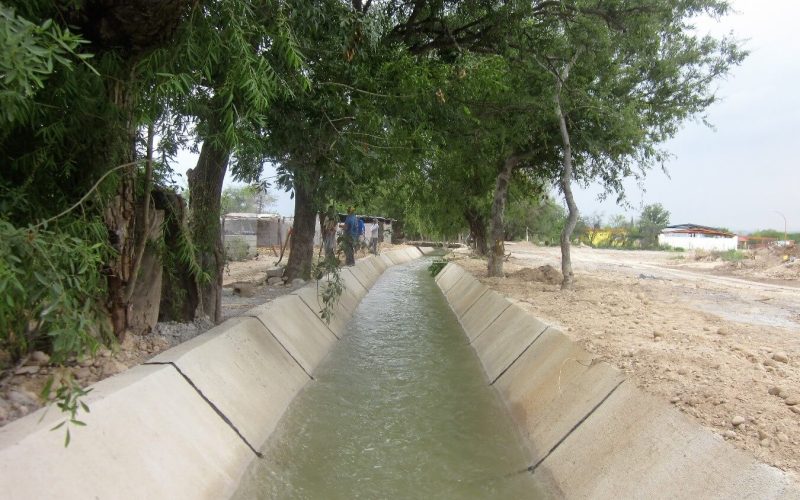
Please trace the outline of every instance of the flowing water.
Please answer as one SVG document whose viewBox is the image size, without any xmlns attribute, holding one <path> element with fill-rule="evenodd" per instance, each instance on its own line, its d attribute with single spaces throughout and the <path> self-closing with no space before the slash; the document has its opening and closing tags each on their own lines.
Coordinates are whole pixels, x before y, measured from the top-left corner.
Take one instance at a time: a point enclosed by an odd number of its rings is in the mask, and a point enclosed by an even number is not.
<svg viewBox="0 0 800 500">
<path fill-rule="evenodd" d="M 529 465 L 524 449 L 500 398 L 486 383 L 478 359 L 428 271 L 425 259 L 388 269 L 358 306 L 346 334 L 315 372 L 312 380 L 293 402 L 263 450 L 265 457 L 252 463 L 234 498 L 293 499 L 522 499 L 542 497 L 528 473 L 518 473 Z"/>
</svg>

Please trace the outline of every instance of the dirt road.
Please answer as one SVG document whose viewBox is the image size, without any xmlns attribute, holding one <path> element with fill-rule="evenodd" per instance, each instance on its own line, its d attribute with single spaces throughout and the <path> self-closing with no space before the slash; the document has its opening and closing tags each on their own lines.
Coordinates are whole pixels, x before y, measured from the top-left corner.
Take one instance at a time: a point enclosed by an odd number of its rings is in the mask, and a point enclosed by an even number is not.
<svg viewBox="0 0 800 500">
<path fill-rule="evenodd" d="M 455 258 L 493 289 L 516 299 L 542 319 L 561 328 L 593 354 L 627 372 L 642 389 L 663 398 L 761 460 L 800 477 L 800 286 L 800 265 L 788 263 L 776 272 L 771 265 L 736 264 L 699 258 L 689 253 L 607 250 L 572 248 L 576 285 L 573 291 L 562 291 L 556 279 L 549 281 L 534 269 L 548 264 L 560 270 L 560 249 L 512 243 L 506 247 L 511 253 L 504 278 L 486 278 L 486 262 L 460 254 Z M 774 276 L 792 277 L 797 272 L 798 279 L 774 280 Z"/>
</svg>

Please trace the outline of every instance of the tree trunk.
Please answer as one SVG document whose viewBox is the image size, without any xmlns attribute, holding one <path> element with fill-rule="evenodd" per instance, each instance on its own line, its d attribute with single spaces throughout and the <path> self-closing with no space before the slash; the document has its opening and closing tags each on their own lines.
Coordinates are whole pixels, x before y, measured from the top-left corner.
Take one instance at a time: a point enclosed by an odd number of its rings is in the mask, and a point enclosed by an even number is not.
<svg viewBox="0 0 800 500">
<path fill-rule="evenodd" d="M 187 262 L 179 257 L 182 246 L 182 241 L 186 238 L 189 231 L 187 221 L 188 217 L 186 204 L 183 198 L 172 191 L 155 188 L 152 193 L 156 208 L 165 212 L 164 236 L 163 271 L 160 306 L 158 321 L 165 321 L 189 322 L 194 320 L 200 300 L 200 292 L 198 282 Z"/>
<path fill-rule="evenodd" d="M 199 285 L 200 297 L 198 313 L 206 316 L 215 323 L 221 321 L 221 303 L 222 275 L 224 267 L 224 249 L 222 239 L 220 219 L 220 204 L 223 180 L 226 172 L 230 154 L 229 150 L 220 150 L 210 140 L 206 140 L 203 144 L 196 168 L 187 174 L 189 184 L 190 198 L 189 202 L 190 212 L 189 226 L 193 241 L 198 251 L 197 259 L 203 271 L 209 274 L 210 280 Z"/>
<path fill-rule="evenodd" d="M 488 251 L 485 219 L 481 213 L 475 208 L 470 208 L 465 211 L 465 217 L 469 225 L 470 231 L 470 236 L 475 245 L 475 249 L 478 254 L 482 256 L 486 255 Z"/>
<path fill-rule="evenodd" d="M 556 87 L 555 104 L 564 151 L 563 150 L 562 169 L 560 179 L 560 186 L 568 206 L 568 219 L 561 233 L 560 242 L 562 257 L 561 261 L 563 278 L 561 289 L 571 289 L 574 285 L 574 276 L 571 263 L 570 244 L 572 233 L 576 225 L 578 217 L 578 210 L 571 188 L 571 179 L 573 172 L 571 143 L 564 113 L 561 104 L 560 94 L 562 82 L 567 76 L 557 81 Z M 564 72 L 569 74 L 568 69 Z"/>
<path fill-rule="evenodd" d="M 490 232 L 492 247 L 488 257 L 488 276 L 493 277 L 503 277 L 503 261 L 505 256 L 504 239 L 504 212 L 508 194 L 508 188 L 510 183 L 511 175 L 515 166 L 519 163 L 519 156 L 513 155 L 505 159 L 503 167 L 497 176 L 491 213 Z"/>
<path fill-rule="evenodd" d="M 303 176 L 302 180 L 296 177 L 294 186 L 295 202 L 294 221 L 290 246 L 290 254 L 284 274 L 285 279 L 289 282 L 295 278 L 310 279 L 313 262 L 315 226 L 317 212 L 315 200 L 315 194 L 319 181 L 319 174 L 309 172 L 308 174 Z"/>
</svg>

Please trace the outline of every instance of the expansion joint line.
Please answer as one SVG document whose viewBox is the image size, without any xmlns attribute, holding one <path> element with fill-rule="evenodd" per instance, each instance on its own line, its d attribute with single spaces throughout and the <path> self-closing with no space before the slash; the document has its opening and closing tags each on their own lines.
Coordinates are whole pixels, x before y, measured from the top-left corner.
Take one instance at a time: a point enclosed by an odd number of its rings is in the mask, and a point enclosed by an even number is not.
<svg viewBox="0 0 800 500">
<path fill-rule="evenodd" d="M 564 441 L 606 401 L 626 379 L 623 379 L 615 385 L 605 397 L 599 402 L 582 418 L 550 449 L 546 455 L 539 460 L 536 464 L 529 466 L 526 470 L 532 473 L 536 470 L 538 466 L 544 462 Z"/>
<path fill-rule="evenodd" d="M 490 289 L 487 287 L 467 308 L 462 314 L 461 317 L 463 318 L 480 300 L 485 294 L 489 292 Z M 459 317 L 459 321 L 460 323 L 460 319 Z"/>
<path fill-rule="evenodd" d="M 256 316 L 251 316 L 259 321 L 275 340 L 284 350 L 295 362 L 307 375 L 312 381 L 314 378 L 303 366 L 287 348 L 280 341 L 275 335 L 263 321 L 260 317 Z"/>
<path fill-rule="evenodd" d="M 488 331 L 491 326 L 495 324 L 495 323 L 513 304 L 509 302 L 507 306 L 482 330 L 479 333 L 475 338 L 468 342 L 468 345 L 474 343 L 484 332 Z"/>
<path fill-rule="evenodd" d="M 310 310 L 315 317 L 319 318 L 319 319 L 336 339 L 339 340 L 341 339 L 330 327 L 327 323 L 318 316 L 318 313 L 315 312 L 312 307 L 301 298 L 301 302 Z"/>
<path fill-rule="evenodd" d="M 263 458 L 263 454 L 256 450 L 235 425 L 196 385 L 174 362 L 157 362 L 152 361 L 143 363 L 145 365 L 169 365 L 173 367 L 196 392 L 212 409 L 236 434 L 253 453 L 259 458 Z"/>
<path fill-rule="evenodd" d="M 490 386 L 494 385 L 496 381 L 500 379 L 525 353 L 542 335 L 546 331 L 551 327 L 547 326 L 541 330 L 525 349 L 505 368 L 501 372 L 495 379 L 490 382 Z"/>
</svg>

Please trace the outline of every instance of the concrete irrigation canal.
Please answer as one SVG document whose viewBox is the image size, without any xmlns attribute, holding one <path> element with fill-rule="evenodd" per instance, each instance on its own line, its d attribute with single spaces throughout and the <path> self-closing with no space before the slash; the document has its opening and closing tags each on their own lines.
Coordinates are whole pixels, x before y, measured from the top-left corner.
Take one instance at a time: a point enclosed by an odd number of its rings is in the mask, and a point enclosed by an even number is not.
<svg viewBox="0 0 800 500">
<path fill-rule="evenodd" d="M 452 263 L 432 279 L 420 251 L 411 247 L 364 259 L 341 272 L 345 288 L 330 325 L 320 320 L 316 284 L 258 307 L 154 358 L 148 363 L 96 384 L 87 399 L 92 413 L 80 416 L 88 425 L 73 428 L 72 444 L 64 449 L 62 434 L 49 430 L 65 418 L 56 410 L 38 412 L 0 428 L 0 498 L 31 499 L 56 498 L 304 498 L 313 499 L 386 498 L 783 498 L 800 499 L 800 490 L 779 470 L 760 464 L 662 402 L 642 393 L 617 370 L 594 359 L 557 330 L 541 322 Z"/>
</svg>

